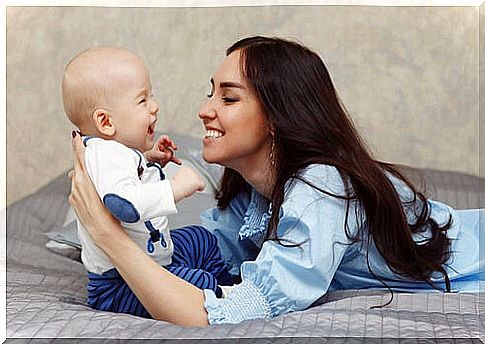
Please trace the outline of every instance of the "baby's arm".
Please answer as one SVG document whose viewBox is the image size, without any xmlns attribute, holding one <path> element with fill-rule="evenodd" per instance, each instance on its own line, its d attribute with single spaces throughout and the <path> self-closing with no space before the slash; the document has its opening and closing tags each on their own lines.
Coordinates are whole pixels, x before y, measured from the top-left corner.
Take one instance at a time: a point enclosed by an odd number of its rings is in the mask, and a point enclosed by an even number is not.
<svg viewBox="0 0 485 344">
<path fill-rule="evenodd" d="M 176 203 L 192 195 L 197 191 L 201 191 L 205 188 L 205 184 L 198 174 L 191 169 L 187 167 L 180 167 L 172 178 L 169 179 L 171 184 L 174 198 Z"/>
<path fill-rule="evenodd" d="M 181 167 L 172 178 L 169 179 L 171 184 L 174 197 L 176 203 L 192 195 L 198 191 L 202 191 L 205 187 L 205 183 L 196 172 L 189 168 Z M 166 135 L 162 135 L 154 145 L 152 149 L 144 153 L 147 160 L 151 162 L 157 162 L 163 167 L 170 161 L 180 165 L 183 163 L 174 155 L 174 150 L 177 150 L 177 147 L 173 141 Z"/>
<path fill-rule="evenodd" d="M 181 166 L 182 162 L 174 155 L 174 150 L 177 150 L 177 147 L 173 141 L 166 135 L 162 135 L 150 150 L 144 153 L 147 160 L 151 162 L 155 162 L 159 163 L 164 168 L 166 164 L 171 161 Z"/>
</svg>

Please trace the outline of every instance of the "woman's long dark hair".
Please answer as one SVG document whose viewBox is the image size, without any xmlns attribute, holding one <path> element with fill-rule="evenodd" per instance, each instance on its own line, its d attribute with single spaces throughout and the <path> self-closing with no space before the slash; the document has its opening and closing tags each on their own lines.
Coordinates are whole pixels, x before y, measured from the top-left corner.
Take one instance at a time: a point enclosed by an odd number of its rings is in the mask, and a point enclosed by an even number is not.
<svg viewBox="0 0 485 344">
<path fill-rule="evenodd" d="M 281 39 L 256 36 L 243 39 L 237 42 L 227 50 L 227 55 L 237 50 L 241 51 L 241 66 L 243 74 L 247 79 L 261 102 L 269 123 L 274 130 L 275 148 L 275 185 L 272 195 L 272 212 L 265 240 L 277 240 L 276 233 L 279 219 L 278 215 L 285 196 L 285 185 L 297 179 L 304 180 L 298 174 L 310 164 L 324 164 L 336 167 L 346 187 L 347 196 L 332 195 L 347 200 L 347 214 L 345 225 L 347 237 L 353 241 L 364 241 L 369 245 L 372 241 L 393 272 L 418 281 L 424 281 L 434 286 L 431 280 L 432 273 L 437 271 L 444 275 L 449 291 L 449 281 L 443 266 L 450 256 L 450 241 L 446 233 L 452 222 L 451 216 L 447 224 L 440 226 L 430 217 L 430 211 L 426 199 L 395 166 L 375 160 L 360 137 L 339 99 L 330 76 L 321 58 L 311 50 L 297 43 Z M 218 206 L 223 209 L 237 193 L 247 189 L 247 184 L 240 174 L 226 167 L 217 196 Z M 361 225 L 355 235 L 351 236 L 347 226 L 350 202 L 354 202 L 365 211 L 359 220 Z M 386 174 L 392 174 L 407 184 L 414 194 L 414 199 L 403 203 L 389 178 Z M 418 244 L 413 240 L 413 234 L 422 233 L 430 229 L 431 235 L 427 242 Z M 416 222 L 409 225 L 404 208 L 416 209 Z"/>
</svg>

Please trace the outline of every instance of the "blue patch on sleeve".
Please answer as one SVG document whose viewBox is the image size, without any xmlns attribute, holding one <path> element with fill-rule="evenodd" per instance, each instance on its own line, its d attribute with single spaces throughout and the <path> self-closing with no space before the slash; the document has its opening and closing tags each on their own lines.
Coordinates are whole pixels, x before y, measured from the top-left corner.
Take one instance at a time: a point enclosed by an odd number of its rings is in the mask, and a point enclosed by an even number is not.
<svg viewBox="0 0 485 344">
<path fill-rule="evenodd" d="M 115 194 L 106 194 L 103 199 L 103 202 L 108 209 L 114 217 L 121 221 L 128 223 L 134 223 L 140 220 L 140 214 L 132 203 L 125 199 Z"/>
</svg>

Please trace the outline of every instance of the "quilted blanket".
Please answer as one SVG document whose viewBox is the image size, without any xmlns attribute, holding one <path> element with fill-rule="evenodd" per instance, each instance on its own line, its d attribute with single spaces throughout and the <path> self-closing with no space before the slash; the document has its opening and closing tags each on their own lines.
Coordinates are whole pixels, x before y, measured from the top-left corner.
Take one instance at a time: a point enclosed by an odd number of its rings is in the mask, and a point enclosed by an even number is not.
<svg viewBox="0 0 485 344">
<path fill-rule="evenodd" d="M 89 308 L 85 303 L 86 274 L 82 265 L 72 257 L 49 250 L 44 246 L 49 240 L 44 233 L 64 226 L 69 209 L 67 198 L 70 186 L 67 176 L 63 174 L 34 194 L 7 208 L 7 336 L 10 342 L 16 342 L 23 338 L 120 338 L 126 339 L 213 338 L 286 338 L 290 337 L 311 338 L 381 338 L 409 338 L 413 343 L 417 338 L 452 339 L 452 343 L 460 337 L 467 342 L 477 342 L 484 330 L 484 304 L 481 300 L 482 294 L 426 293 L 395 293 L 393 301 L 389 306 L 382 308 L 370 308 L 389 301 L 390 293 L 378 291 L 351 290 L 329 294 L 307 310 L 280 316 L 270 320 L 250 320 L 237 325 L 218 325 L 207 328 L 182 328 L 165 322 L 139 318 L 134 316 L 97 311 Z M 480 193 L 478 183 L 484 181 L 475 177 L 457 173 L 428 170 L 423 172 L 432 196 L 460 208 L 475 208 L 479 206 Z M 211 202 L 210 195 L 201 195 L 198 199 L 186 204 L 180 213 L 191 218 L 177 219 L 179 225 L 195 216 Z"/>
</svg>

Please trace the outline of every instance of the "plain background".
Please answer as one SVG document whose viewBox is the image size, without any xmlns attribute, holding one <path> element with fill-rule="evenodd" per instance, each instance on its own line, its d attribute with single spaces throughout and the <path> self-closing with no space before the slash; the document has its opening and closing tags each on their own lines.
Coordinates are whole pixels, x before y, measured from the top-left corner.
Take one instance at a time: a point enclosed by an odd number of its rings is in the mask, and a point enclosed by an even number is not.
<svg viewBox="0 0 485 344">
<path fill-rule="evenodd" d="M 63 68 L 72 56 L 88 47 L 105 45 L 125 47 L 141 55 L 149 67 L 155 94 L 161 107 L 157 130 L 202 137 L 204 130 L 196 114 L 210 88 L 209 79 L 224 57 L 225 49 L 239 38 L 257 34 L 296 39 L 319 53 L 329 68 L 340 96 L 354 121 L 378 159 L 420 167 L 425 167 L 479 174 L 479 123 L 479 103 L 485 109 L 485 98 L 479 94 L 479 50 L 484 51 L 479 35 L 479 20 L 484 21 L 484 4 L 481 14 L 478 7 L 385 7 L 363 6 L 279 6 L 200 8 L 119 8 L 97 7 L 7 7 L 7 205 L 31 193 L 71 167 L 70 134 L 72 127 L 63 113 L 60 89 Z"/>
</svg>

